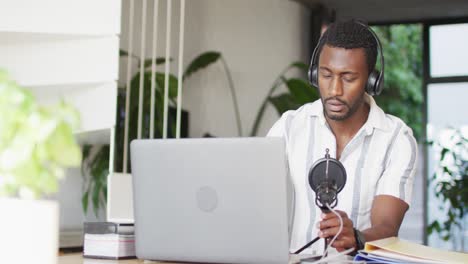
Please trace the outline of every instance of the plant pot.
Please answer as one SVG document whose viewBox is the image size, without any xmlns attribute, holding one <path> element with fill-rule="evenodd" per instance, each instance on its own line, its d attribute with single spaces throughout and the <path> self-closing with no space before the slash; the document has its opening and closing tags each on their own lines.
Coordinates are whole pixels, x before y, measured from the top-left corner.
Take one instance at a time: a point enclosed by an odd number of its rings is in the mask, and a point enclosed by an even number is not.
<svg viewBox="0 0 468 264">
<path fill-rule="evenodd" d="M 1 214 L 0 219 L 0 263 L 25 263 L 57 264 L 58 242 L 58 203 L 54 201 L 42 200 L 32 200 L 10 199 L 0 198 L 0 210 Z"/>
</svg>

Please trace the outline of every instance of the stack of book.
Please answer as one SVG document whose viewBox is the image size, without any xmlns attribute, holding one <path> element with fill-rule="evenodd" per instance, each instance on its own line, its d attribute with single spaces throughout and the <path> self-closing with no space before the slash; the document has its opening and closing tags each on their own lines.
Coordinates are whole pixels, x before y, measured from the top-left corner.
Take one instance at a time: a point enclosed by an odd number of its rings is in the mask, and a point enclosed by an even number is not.
<svg viewBox="0 0 468 264">
<path fill-rule="evenodd" d="M 392 237 L 365 243 L 365 248 L 356 255 L 354 259 L 356 261 L 365 261 L 375 263 L 430 263 L 434 264 L 453 263 L 468 263 L 468 254 L 464 253 L 448 251 L 434 248 L 402 240 L 396 237 Z"/>
<path fill-rule="evenodd" d="M 132 224 L 107 222 L 86 222 L 84 225 L 84 245 L 83 256 L 89 258 L 120 259 L 135 258 L 135 248 L 134 225 Z"/>
</svg>

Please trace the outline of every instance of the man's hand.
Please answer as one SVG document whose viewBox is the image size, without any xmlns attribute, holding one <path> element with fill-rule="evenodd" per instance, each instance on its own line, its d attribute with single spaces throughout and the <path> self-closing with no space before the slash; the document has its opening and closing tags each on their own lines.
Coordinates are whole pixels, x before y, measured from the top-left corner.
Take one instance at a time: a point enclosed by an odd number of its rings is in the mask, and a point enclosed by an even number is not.
<svg viewBox="0 0 468 264">
<path fill-rule="evenodd" d="M 340 252 L 350 248 L 356 248 L 356 243 L 354 233 L 353 224 L 352 220 L 348 218 L 347 214 L 343 211 L 335 210 L 342 217 L 343 223 L 343 227 L 342 231 L 335 241 L 330 245 Z M 340 225 L 340 221 L 338 217 L 334 213 L 330 212 L 331 213 L 322 213 L 322 221 L 318 222 L 317 228 L 319 229 L 319 237 L 324 238 L 330 240 L 338 233 Z"/>
<path fill-rule="evenodd" d="M 398 231 L 404 216 L 409 207 L 403 200 L 389 195 L 377 195 L 374 199 L 371 211 L 371 227 L 362 231 L 366 241 L 371 241 L 398 235 Z M 356 248 L 356 244 L 353 227 L 353 223 L 344 211 L 335 210 L 343 218 L 343 230 L 331 246 L 335 248 L 340 252 L 346 249 L 352 248 Z M 318 235 L 322 238 L 326 238 L 331 239 L 335 236 L 339 229 L 340 224 L 339 219 L 336 215 L 331 212 L 326 214 L 322 214 L 322 221 L 319 222 L 317 227 L 320 231 Z"/>
</svg>

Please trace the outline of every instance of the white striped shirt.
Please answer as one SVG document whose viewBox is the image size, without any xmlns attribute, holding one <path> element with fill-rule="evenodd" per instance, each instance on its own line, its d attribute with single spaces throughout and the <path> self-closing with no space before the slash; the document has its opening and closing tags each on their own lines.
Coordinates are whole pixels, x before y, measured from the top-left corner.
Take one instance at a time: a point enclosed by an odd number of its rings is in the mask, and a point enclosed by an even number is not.
<svg viewBox="0 0 468 264">
<path fill-rule="evenodd" d="M 338 195 L 338 203 L 335 209 L 341 210 L 347 213 L 357 229 L 362 230 L 371 227 L 370 212 L 374 196 L 383 194 L 395 196 L 410 205 L 414 175 L 416 170 L 417 150 L 417 145 L 410 128 L 399 118 L 386 114 L 376 104 L 373 98 L 366 94 L 366 101 L 370 106 L 369 116 L 366 122 L 345 147 L 342 152 L 340 159 L 346 170 L 347 176 L 346 185 Z M 268 136 L 284 137 L 286 144 L 286 151 L 291 179 L 294 189 L 293 215 L 290 251 L 295 251 L 317 236 L 318 230 L 316 226 L 320 219 L 321 210 L 315 205 L 315 194 L 308 185 L 308 172 L 315 161 L 324 157 L 326 148 L 330 149 L 330 156 L 336 159 L 336 139 L 325 119 L 321 99 L 312 103 L 306 104 L 297 110 L 285 112 L 269 131 Z M 302 253 L 319 254 L 323 251 L 323 238 L 317 243 Z"/>
</svg>

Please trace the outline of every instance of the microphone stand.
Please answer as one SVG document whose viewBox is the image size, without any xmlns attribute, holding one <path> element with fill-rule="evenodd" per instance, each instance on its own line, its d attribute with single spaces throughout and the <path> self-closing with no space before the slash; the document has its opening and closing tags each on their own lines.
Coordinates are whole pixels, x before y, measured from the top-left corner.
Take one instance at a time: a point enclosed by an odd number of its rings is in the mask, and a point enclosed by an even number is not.
<svg viewBox="0 0 468 264">
<path fill-rule="evenodd" d="M 325 157 L 326 166 L 325 169 L 325 179 L 315 190 L 313 186 L 312 189 L 317 193 L 315 201 L 316 205 L 320 208 L 323 213 L 328 213 L 330 212 L 329 208 L 334 208 L 337 204 L 338 200 L 337 198 L 337 194 L 339 191 L 334 181 L 330 181 L 329 176 L 329 167 L 330 159 L 329 150 L 327 147 Z M 320 239 L 318 236 L 312 240 L 302 247 L 293 253 L 298 254 L 304 250 L 309 247 Z M 328 238 L 324 238 L 324 253 L 323 257 L 326 257 L 326 250 L 328 246 Z"/>
<path fill-rule="evenodd" d="M 294 254 L 298 254 L 300 253 L 309 247 L 320 239 L 319 235 L 312 240 L 310 241 L 302 247 L 294 252 L 292 253 Z M 326 257 L 326 250 L 328 246 L 328 239 L 326 238 L 324 238 L 324 256 L 322 257 Z M 327 213 L 329 212 L 328 208 L 324 209 L 325 208 L 321 207 L 322 212 Z"/>
<path fill-rule="evenodd" d="M 309 247 L 321 238 L 317 236 L 317 237 L 313 239 L 313 240 L 309 242 L 298 250 L 293 253 L 294 254 L 298 254 L 302 252 L 304 250 Z"/>
</svg>

